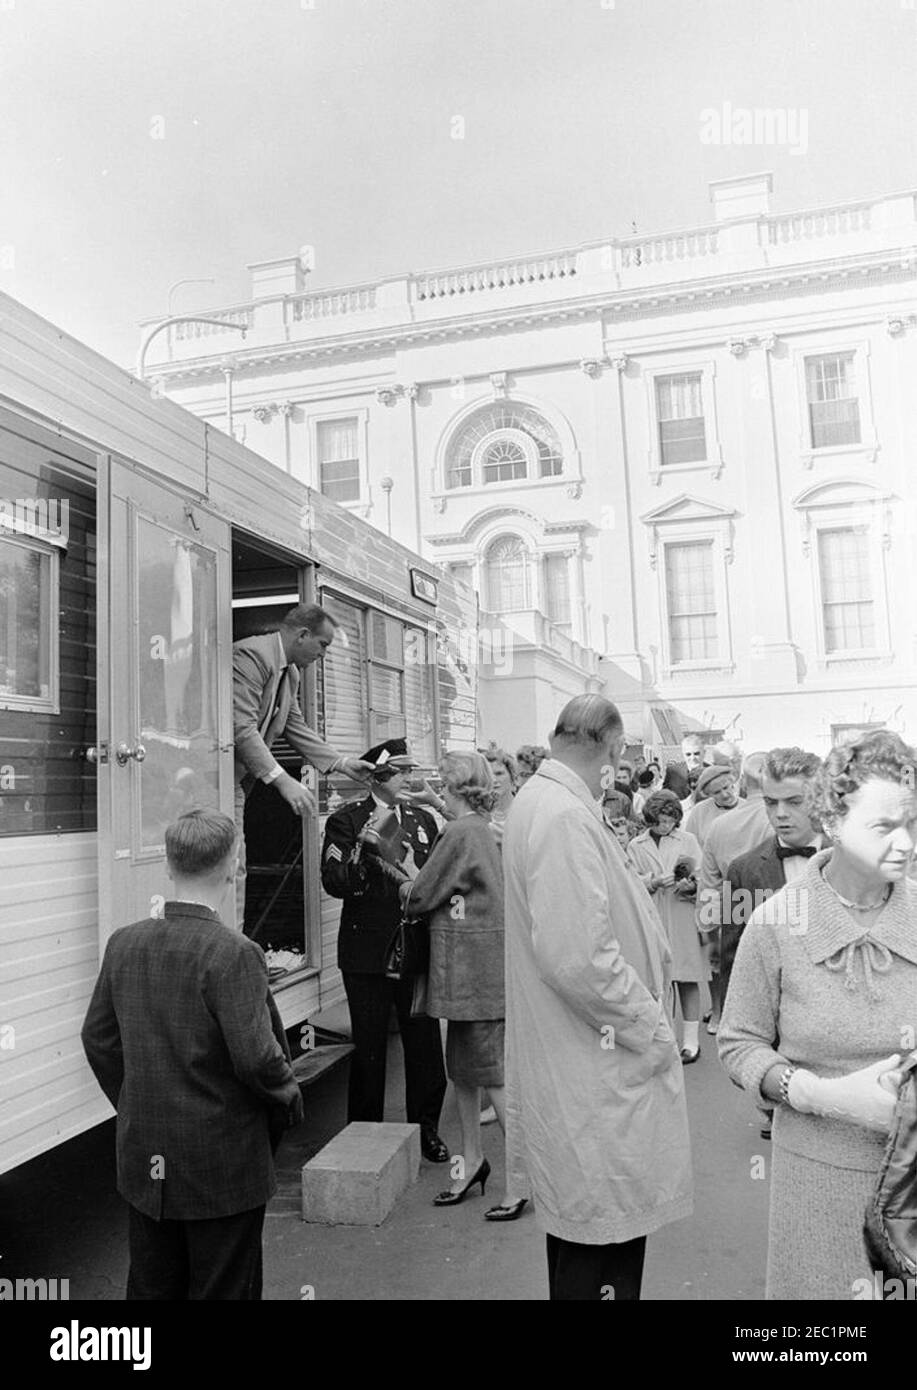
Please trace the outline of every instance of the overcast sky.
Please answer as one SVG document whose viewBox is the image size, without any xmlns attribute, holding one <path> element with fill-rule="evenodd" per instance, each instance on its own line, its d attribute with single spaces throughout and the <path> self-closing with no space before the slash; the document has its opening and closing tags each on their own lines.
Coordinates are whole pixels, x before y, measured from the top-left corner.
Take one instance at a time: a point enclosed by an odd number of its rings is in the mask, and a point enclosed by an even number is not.
<svg viewBox="0 0 917 1390">
<path fill-rule="evenodd" d="M 166 314 L 170 284 L 184 277 L 213 277 L 216 284 L 181 288 L 174 296 L 174 312 L 247 299 L 247 264 L 315 247 L 314 288 L 627 235 L 709 222 L 708 181 L 763 169 L 773 170 L 778 211 L 917 188 L 917 7 L 905 0 L 305 0 L 0 0 L 0 287 L 122 364 L 134 363 L 141 318 Z M 787 109 L 798 121 L 794 144 L 768 147 L 715 143 L 702 139 L 702 114 L 727 102 L 734 108 Z"/>
</svg>

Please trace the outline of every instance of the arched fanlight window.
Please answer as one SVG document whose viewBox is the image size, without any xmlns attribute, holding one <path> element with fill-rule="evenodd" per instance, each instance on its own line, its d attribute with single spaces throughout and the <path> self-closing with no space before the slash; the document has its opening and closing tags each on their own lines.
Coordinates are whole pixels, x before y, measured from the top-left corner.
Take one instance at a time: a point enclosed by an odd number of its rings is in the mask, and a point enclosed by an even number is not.
<svg viewBox="0 0 917 1390">
<path fill-rule="evenodd" d="M 516 441 L 499 435 L 493 442 L 487 444 L 481 456 L 482 481 L 485 483 L 525 479 L 527 470 L 527 461 L 524 447 Z"/>
<path fill-rule="evenodd" d="M 485 601 L 489 612 L 502 613 L 524 610 L 533 607 L 530 557 L 522 540 L 516 536 L 500 536 L 488 546 L 485 556 Z"/>
<path fill-rule="evenodd" d="M 457 488 L 552 477 L 563 473 L 563 458 L 559 438 L 547 421 L 533 408 L 509 401 L 488 404 L 467 421 L 449 447 L 446 464 L 446 487 Z"/>
</svg>

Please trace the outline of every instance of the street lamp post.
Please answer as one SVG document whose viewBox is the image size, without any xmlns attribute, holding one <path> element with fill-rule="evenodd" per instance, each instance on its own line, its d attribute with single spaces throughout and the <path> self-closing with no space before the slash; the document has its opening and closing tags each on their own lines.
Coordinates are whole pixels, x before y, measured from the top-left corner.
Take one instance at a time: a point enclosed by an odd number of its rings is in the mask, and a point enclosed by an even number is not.
<svg viewBox="0 0 917 1390">
<path fill-rule="evenodd" d="M 139 350 L 136 376 L 143 380 L 146 354 L 151 342 L 160 332 L 171 328 L 174 324 L 188 322 L 206 323 L 241 332 L 244 338 L 249 325 L 213 317 L 197 315 L 180 315 L 170 317 L 153 326 L 144 339 Z M 227 423 L 227 432 L 232 437 L 232 373 L 231 364 L 225 362 L 222 366 L 226 383 Z"/>
<path fill-rule="evenodd" d="M 390 538 L 391 535 L 391 495 L 394 484 L 394 480 L 390 476 L 386 475 L 380 481 L 380 485 L 383 491 L 386 495 L 387 503 L 387 531 Z"/>
<path fill-rule="evenodd" d="M 173 314 L 173 296 L 176 290 L 184 286 L 195 284 L 214 284 L 216 280 L 212 277 L 187 277 L 178 280 L 169 287 L 167 298 L 167 317 L 171 318 Z M 167 336 L 168 352 L 171 359 L 172 350 L 171 331 Z"/>
<path fill-rule="evenodd" d="M 221 368 L 224 374 L 226 398 L 227 432 L 232 439 L 233 436 L 233 397 L 232 374 L 232 364 L 228 360 L 221 363 Z"/>
</svg>

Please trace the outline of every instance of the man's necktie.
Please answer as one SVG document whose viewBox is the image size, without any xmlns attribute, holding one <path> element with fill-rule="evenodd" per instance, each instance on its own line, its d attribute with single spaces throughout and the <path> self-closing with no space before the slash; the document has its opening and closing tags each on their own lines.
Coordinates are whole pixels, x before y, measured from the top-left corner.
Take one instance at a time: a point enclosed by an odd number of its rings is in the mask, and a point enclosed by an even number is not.
<svg viewBox="0 0 917 1390">
<path fill-rule="evenodd" d="M 777 844 L 776 849 L 777 858 L 781 860 L 793 857 L 797 857 L 808 858 L 817 853 L 817 847 L 810 845 L 799 848 L 790 847 Z"/>
<path fill-rule="evenodd" d="M 291 667 L 289 664 L 281 668 L 279 676 L 271 719 L 275 718 L 279 711 L 283 698 L 286 686 L 290 684 L 290 675 Z"/>
</svg>

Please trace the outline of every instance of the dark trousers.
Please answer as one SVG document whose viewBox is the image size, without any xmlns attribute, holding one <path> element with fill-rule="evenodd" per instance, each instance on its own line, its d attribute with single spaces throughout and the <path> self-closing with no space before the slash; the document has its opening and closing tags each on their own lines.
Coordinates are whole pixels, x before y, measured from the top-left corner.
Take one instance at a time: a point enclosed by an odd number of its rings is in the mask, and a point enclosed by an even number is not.
<svg viewBox="0 0 917 1390">
<path fill-rule="evenodd" d="M 126 1297 L 130 1301 L 260 1300 L 262 1295 L 262 1232 L 265 1210 L 264 1205 L 232 1216 L 199 1220 L 165 1219 L 157 1222 L 129 1204 L 129 1239 L 130 1267 Z"/>
<path fill-rule="evenodd" d="M 411 1018 L 412 980 L 394 981 L 382 975 L 344 973 L 343 977 L 350 1013 L 355 1052 L 351 1055 L 348 1100 L 348 1121 L 382 1122 L 384 1113 L 388 1027 L 392 1004 L 396 1009 L 404 1056 L 407 1122 L 437 1128 L 446 1088 L 446 1081 L 439 1021 L 428 1017 Z"/>
<path fill-rule="evenodd" d="M 646 1237 L 639 1237 L 625 1243 L 602 1245 L 588 1245 L 566 1241 L 549 1234 L 546 1238 L 550 1301 L 594 1300 L 637 1301 L 640 1297 L 645 1251 Z"/>
</svg>

